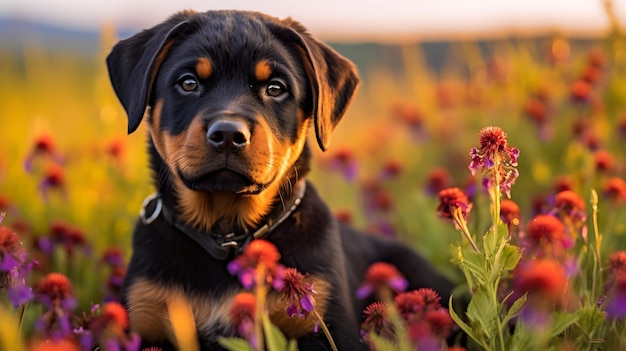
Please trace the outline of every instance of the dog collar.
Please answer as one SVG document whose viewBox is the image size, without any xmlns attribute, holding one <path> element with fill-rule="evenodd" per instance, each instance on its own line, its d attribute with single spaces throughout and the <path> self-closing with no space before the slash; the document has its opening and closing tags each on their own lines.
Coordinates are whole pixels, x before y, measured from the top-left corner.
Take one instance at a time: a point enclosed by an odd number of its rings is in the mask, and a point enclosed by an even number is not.
<svg viewBox="0 0 626 351">
<path fill-rule="evenodd" d="M 283 204 L 283 206 L 276 206 L 270 214 L 266 223 L 254 231 L 248 231 L 244 233 L 238 233 L 234 232 L 226 234 L 220 234 L 201 231 L 176 219 L 173 212 L 164 205 L 159 193 L 153 193 L 144 200 L 140 212 L 140 216 L 142 223 L 148 225 L 161 217 L 169 224 L 175 227 L 193 240 L 215 259 L 222 260 L 226 260 L 232 253 L 239 255 L 252 240 L 264 238 L 287 219 L 291 216 L 301 202 L 306 189 L 306 182 L 300 180 L 293 188 L 292 194 Z"/>
</svg>

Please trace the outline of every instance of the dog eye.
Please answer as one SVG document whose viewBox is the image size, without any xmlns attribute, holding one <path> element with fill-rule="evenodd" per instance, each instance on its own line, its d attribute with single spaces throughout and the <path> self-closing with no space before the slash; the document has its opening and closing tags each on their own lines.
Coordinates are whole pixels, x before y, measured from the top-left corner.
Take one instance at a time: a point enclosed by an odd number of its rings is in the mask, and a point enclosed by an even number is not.
<svg viewBox="0 0 626 351">
<path fill-rule="evenodd" d="M 196 78 L 190 75 L 185 75 L 180 79 L 178 83 L 181 89 L 186 92 L 193 92 L 198 90 L 198 82 Z"/>
<path fill-rule="evenodd" d="M 267 85 L 266 90 L 266 94 L 269 96 L 274 97 L 278 97 L 282 95 L 286 92 L 286 89 L 283 83 L 278 81 L 272 81 Z"/>
</svg>

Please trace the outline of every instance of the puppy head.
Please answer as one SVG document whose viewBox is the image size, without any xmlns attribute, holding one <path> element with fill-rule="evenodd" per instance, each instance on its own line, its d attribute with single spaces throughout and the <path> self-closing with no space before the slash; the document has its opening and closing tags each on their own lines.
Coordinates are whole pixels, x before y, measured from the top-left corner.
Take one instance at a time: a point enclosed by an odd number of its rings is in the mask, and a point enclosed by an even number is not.
<svg viewBox="0 0 626 351">
<path fill-rule="evenodd" d="M 179 13 L 160 24 L 118 43 L 106 59 L 113 87 L 128 115 L 128 132 L 133 132 L 139 125 L 148 107 L 148 123 L 154 145 L 171 172 L 189 189 L 250 194 L 258 193 L 277 180 L 282 179 L 302 152 L 307 128 L 311 120 L 314 125 L 319 146 L 323 151 L 328 148 L 332 131 L 341 118 L 358 84 L 358 78 L 353 64 L 326 45 L 317 41 L 298 23 L 289 19 L 281 20 L 253 12 L 221 11 L 198 13 L 188 11 Z"/>
</svg>

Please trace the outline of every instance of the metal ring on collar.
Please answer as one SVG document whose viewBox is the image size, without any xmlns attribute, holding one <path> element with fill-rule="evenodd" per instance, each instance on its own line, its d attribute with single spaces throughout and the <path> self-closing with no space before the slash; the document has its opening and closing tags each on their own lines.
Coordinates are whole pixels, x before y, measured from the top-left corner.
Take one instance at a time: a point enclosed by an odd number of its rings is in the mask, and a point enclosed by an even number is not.
<svg viewBox="0 0 626 351">
<path fill-rule="evenodd" d="M 156 220 L 160 214 L 162 209 L 162 201 L 158 193 L 153 193 L 147 197 L 143 202 L 140 212 L 140 218 L 145 225 L 150 224 Z M 156 206 L 154 210 L 150 216 L 146 218 L 146 208 L 152 200 L 156 200 Z"/>
</svg>

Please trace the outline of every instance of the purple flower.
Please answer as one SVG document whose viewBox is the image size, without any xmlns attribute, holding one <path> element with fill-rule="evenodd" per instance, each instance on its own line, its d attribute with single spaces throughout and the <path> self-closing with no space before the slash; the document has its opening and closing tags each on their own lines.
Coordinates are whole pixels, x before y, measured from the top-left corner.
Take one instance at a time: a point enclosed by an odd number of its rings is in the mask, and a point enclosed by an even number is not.
<svg viewBox="0 0 626 351">
<path fill-rule="evenodd" d="M 468 167 L 472 174 L 481 173 L 487 175 L 487 181 L 482 184 L 489 187 L 494 185 L 497 178 L 499 181 L 500 191 L 510 196 L 510 190 L 512 185 L 520 174 L 516 168 L 519 155 L 519 149 L 508 146 L 507 135 L 501 128 L 493 126 L 482 128 L 479 134 L 480 148 L 472 148 L 470 152 L 471 161 Z"/>
<path fill-rule="evenodd" d="M 294 268 L 286 268 L 283 277 L 284 286 L 281 291 L 281 296 L 289 302 L 286 312 L 289 317 L 295 317 L 304 318 L 315 309 L 315 300 L 314 296 L 316 293 L 313 286 L 313 282 L 307 282 L 307 277 L 303 275 Z"/>
<path fill-rule="evenodd" d="M 15 308 L 30 301 L 33 296 L 31 288 L 26 285 L 25 278 L 32 269 L 32 262 L 26 262 L 26 254 L 17 234 L 8 228 L 0 225 L 0 289 L 7 289 L 9 299 Z"/>
</svg>

